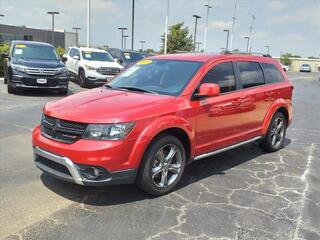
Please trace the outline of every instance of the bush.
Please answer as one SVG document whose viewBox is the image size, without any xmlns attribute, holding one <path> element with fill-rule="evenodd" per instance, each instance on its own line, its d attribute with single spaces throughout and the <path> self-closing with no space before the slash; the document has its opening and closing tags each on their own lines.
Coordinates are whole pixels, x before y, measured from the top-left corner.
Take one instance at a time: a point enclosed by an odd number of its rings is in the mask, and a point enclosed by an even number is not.
<svg viewBox="0 0 320 240">
<path fill-rule="evenodd" d="M 2 56 L 1 55 L 3 53 L 8 53 L 9 49 L 9 45 L 6 43 L 2 43 L 1 45 L 0 43 L 0 77 L 3 77 L 4 75 L 4 60 Z"/>
</svg>

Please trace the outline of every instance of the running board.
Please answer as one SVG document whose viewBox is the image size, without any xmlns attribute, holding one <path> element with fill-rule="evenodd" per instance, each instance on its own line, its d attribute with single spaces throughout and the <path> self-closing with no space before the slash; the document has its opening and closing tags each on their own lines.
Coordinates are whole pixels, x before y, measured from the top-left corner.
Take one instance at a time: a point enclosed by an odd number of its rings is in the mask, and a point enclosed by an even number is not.
<svg viewBox="0 0 320 240">
<path fill-rule="evenodd" d="M 214 155 L 230 150 L 246 144 L 256 141 L 262 138 L 262 136 L 259 136 L 252 139 L 249 139 L 249 140 L 232 145 L 225 148 L 219 149 L 215 151 L 203 154 L 195 157 L 194 159 L 195 161 L 198 160 Z"/>
</svg>

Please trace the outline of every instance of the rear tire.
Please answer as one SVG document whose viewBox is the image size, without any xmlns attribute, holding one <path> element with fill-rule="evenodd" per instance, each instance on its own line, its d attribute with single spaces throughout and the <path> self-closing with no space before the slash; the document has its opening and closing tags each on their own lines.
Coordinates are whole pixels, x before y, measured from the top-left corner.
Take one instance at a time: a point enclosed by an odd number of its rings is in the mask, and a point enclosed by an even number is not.
<svg viewBox="0 0 320 240">
<path fill-rule="evenodd" d="M 139 188 L 148 193 L 155 196 L 160 196 L 168 193 L 172 191 L 177 185 L 180 181 L 182 177 L 186 163 L 186 152 L 184 147 L 180 140 L 175 137 L 171 135 L 162 135 L 154 140 L 149 146 L 144 155 L 138 174 L 136 182 Z"/>
<path fill-rule="evenodd" d="M 286 120 L 284 116 L 281 112 L 276 112 L 273 117 L 271 121 L 266 135 L 262 141 L 260 143 L 261 148 L 268 152 L 274 152 L 279 150 L 282 146 L 285 138 L 287 125 Z"/>
</svg>

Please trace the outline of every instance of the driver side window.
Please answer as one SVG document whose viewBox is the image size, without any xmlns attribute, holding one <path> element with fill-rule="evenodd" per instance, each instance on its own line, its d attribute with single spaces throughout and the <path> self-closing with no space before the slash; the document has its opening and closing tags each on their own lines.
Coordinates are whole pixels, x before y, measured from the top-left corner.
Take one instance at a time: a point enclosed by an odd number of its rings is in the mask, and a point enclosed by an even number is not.
<svg viewBox="0 0 320 240">
<path fill-rule="evenodd" d="M 212 83 L 217 84 L 221 87 L 220 88 L 221 93 L 224 93 L 236 90 L 236 82 L 232 63 L 230 62 L 224 62 L 226 63 L 222 63 L 215 66 L 210 70 L 209 71 L 203 79 L 201 83 Z"/>
</svg>

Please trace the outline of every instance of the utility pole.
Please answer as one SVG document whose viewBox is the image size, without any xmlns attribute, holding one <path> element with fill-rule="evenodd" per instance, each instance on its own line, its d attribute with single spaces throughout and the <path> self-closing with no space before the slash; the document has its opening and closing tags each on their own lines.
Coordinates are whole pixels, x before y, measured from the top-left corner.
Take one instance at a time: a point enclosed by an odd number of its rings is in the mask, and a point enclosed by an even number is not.
<svg viewBox="0 0 320 240">
<path fill-rule="evenodd" d="M 82 30 L 81 29 L 80 27 L 74 27 L 71 29 L 75 30 L 76 34 L 76 46 L 79 46 L 79 39 L 78 30 Z"/>
<path fill-rule="evenodd" d="M 52 15 L 52 45 L 54 45 L 54 16 L 59 14 L 59 12 L 55 11 L 48 11 L 47 14 Z"/>
<path fill-rule="evenodd" d="M 120 27 L 117 29 L 121 30 L 121 49 L 123 49 L 123 42 L 124 34 L 124 30 L 128 30 L 127 29 L 126 27 Z"/>
<path fill-rule="evenodd" d="M 91 5 L 91 0 L 87 0 L 87 47 L 90 47 L 90 21 Z"/>
<path fill-rule="evenodd" d="M 249 52 L 249 46 L 250 38 L 251 37 L 247 36 L 243 38 L 247 39 L 246 50 L 246 52 Z"/>
<path fill-rule="evenodd" d="M 140 41 L 141 45 L 141 52 L 143 52 L 143 46 L 146 41 L 142 40 Z"/>
<path fill-rule="evenodd" d="M 201 16 L 195 15 L 192 16 L 195 17 L 195 24 L 194 35 L 193 48 L 193 52 L 195 52 L 196 40 L 197 26 L 197 22 L 200 17 L 201 19 Z"/>
<path fill-rule="evenodd" d="M 256 20 L 255 15 L 252 15 L 252 19 L 250 27 L 249 40 L 249 45 L 248 50 L 249 48 L 248 52 L 251 52 L 252 46 L 251 47 L 252 43 L 252 35 L 254 24 L 255 18 Z"/>
<path fill-rule="evenodd" d="M 207 8 L 206 18 L 206 22 L 204 34 L 204 43 L 203 48 L 205 53 L 206 51 L 206 47 L 207 33 L 208 25 L 209 13 L 209 9 L 213 7 L 208 4 L 205 4 L 207 5 L 203 5 Z"/>
<path fill-rule="evenodd" d="M 169 0 L 167 0 L 167 5 L 166 20 L 165 33 L 164 48 L 164 54 L 167 54 L 167 46 L 168 30 L 169 14 Z"/>
<path fill-rule="evenodd" d="M 134 47 L 134 14 L 135 0 L 132 0 L 132 27 L 131 42 L 131 48 L 133 51 Z"/>
<path fill-rule="evenodd" d="M 226 51 L 230 50 L 229 49 L 229 35 L 230 31 L 231 30 L 227 29 L 222 30 L 227 33 L 226 46 Z"/>
</svg>

